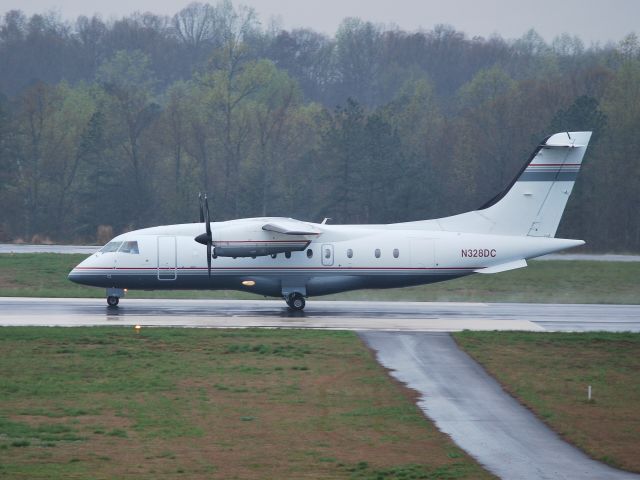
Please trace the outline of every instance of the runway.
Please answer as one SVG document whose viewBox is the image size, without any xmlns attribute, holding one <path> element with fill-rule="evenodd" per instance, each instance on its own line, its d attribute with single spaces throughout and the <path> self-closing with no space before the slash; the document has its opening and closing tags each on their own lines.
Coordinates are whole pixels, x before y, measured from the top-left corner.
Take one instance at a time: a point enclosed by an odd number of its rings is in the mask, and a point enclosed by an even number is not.
<svg viewBox="0 0 640 480">
<path fill-rule="evenodd" d="M 107 307 L 104 299 L 44 298 L 0 298 L 0 326 L 33 325 L 64 326 L 136 325 L 205 328 L 243 328 L 247 327 L 304 328 L 368 331 L 452 332 L 465 330 L 592 331 L 627 331 L 640 332 L 640 305 L 582 305 L 558 304 L 478 303 L 389 302 L 309 301 L 304 312 L 290 312 L 283 301 L 275 300 L 256 301 L 222 300 L 122 299 L 118 308 Z"/>
</svg>

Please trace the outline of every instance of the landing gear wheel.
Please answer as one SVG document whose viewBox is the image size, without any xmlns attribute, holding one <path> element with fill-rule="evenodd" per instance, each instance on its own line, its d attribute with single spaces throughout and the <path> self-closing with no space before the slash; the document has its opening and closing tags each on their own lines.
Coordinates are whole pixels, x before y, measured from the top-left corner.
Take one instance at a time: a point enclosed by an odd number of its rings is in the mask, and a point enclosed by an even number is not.
<svg viewBox="0 0 640 480">
<path fill-rule="evenodd" d="M 119 297 L 115 296 L 108 296 L 107 298 L 107 302 L 110 307 L 114 307 L 118 305 L 119 301 Z"/>
<path fill-rule="evenodd" d="M 293 310 L 298 311 L 302 311 L 305 307 L 306 303 L 304 297 L 299 293 L 292 293 L 287 300 L 288 306 Z"/>
</svg>

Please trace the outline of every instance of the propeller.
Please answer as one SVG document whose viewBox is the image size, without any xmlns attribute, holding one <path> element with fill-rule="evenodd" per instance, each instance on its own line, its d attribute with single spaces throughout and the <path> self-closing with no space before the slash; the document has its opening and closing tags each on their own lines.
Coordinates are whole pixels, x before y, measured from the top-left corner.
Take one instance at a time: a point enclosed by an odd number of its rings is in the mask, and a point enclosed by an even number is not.
<svg viewBox="0 0 640 480">
<path fill-rule="evenodd" d="M 212 246 L 213 241 L 212 237 L 210 221 L 210 213 L 208 203 L 207 194 L 204 195 L 204 210 L 203 207 L 203 199 L 201 194 L 199 194 L 200 206 L 200 221 L 205 223 L 205 211 L 206 213 L 206 233 L 203 233 L 195 237 L 195 241 L 199 243 L 207 246 L 207 257 L 208 273 L 209 279 L 211 276 L 211 268 Z"/>
</svg>

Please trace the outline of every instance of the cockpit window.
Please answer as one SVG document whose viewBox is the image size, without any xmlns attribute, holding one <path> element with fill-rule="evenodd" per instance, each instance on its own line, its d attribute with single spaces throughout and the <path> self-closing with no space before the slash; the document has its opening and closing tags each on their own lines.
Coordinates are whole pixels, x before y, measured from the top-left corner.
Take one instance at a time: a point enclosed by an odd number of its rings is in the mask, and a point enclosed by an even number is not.
<svg viewBox="0 0 640 480">
<path fill-rule="evenodd" d="M 119 253 L 139 254 L 138 243 L 137 241 L 126 241 L 122 243 L 122 245 L 119 250 Z"/>
<path fill-rule="evenodd" d="M 103 253 L 113 252 L 117 251 L 123 242 L 109 242 L 99 251 Z"/>
</svg>

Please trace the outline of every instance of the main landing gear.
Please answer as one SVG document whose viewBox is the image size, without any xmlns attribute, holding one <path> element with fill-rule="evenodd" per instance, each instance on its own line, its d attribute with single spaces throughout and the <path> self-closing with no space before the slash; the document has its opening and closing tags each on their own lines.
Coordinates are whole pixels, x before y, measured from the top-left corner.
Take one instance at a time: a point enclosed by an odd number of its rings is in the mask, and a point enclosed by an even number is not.
<svg viewBox="0 0 640 480">
<path fill-rule="evenodd" d="M 294 292 L 285 297 L 285 300 L 290 309 L 297 311 L 302 311 L 305 307 L 306 302 L 303 295 L 297 292 Z"/>
<path fill-rule="evenodd" d="M 108 296 L 107 298 L 107 302 L 108 306 L 112 307 L 116 307 L 118 305 L 119 301 L 119 297 L 115 296 Z"/>
</svg>

